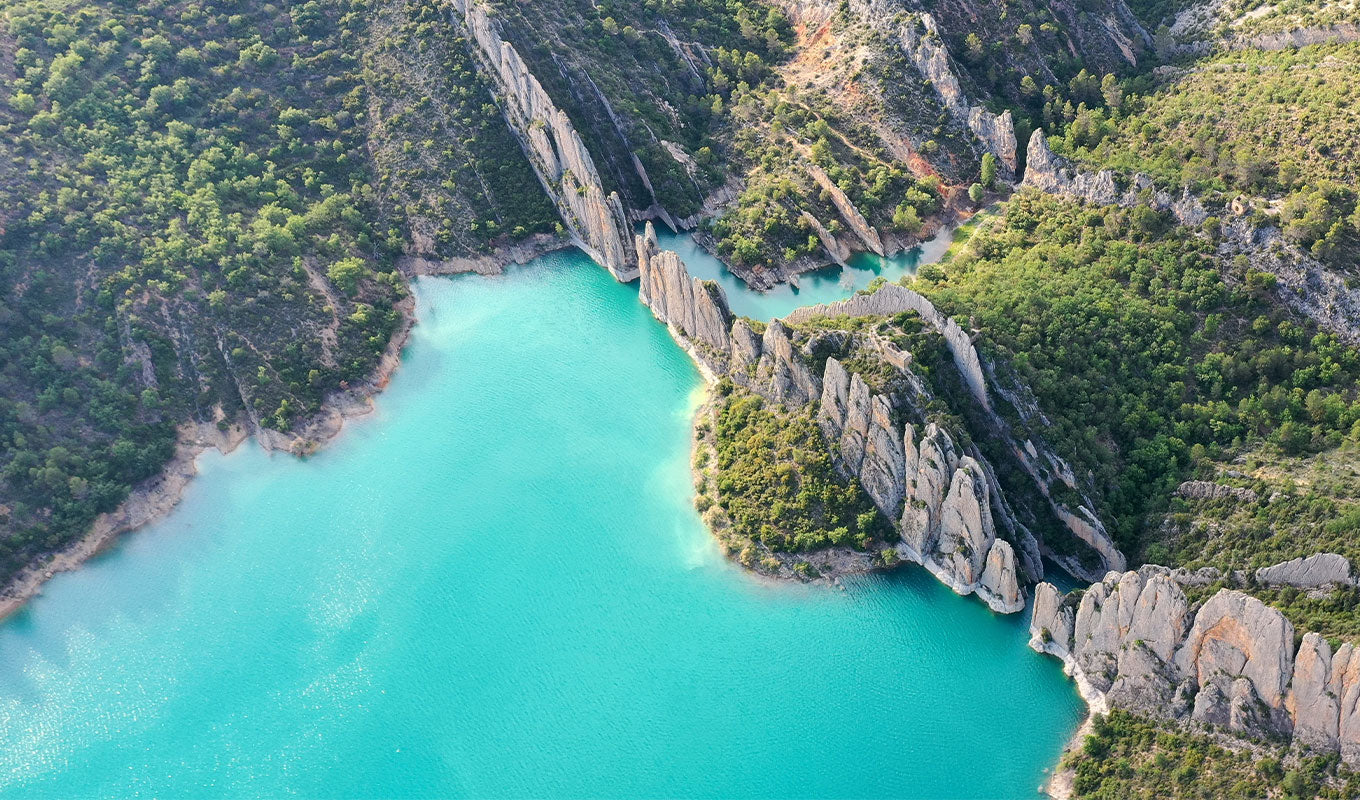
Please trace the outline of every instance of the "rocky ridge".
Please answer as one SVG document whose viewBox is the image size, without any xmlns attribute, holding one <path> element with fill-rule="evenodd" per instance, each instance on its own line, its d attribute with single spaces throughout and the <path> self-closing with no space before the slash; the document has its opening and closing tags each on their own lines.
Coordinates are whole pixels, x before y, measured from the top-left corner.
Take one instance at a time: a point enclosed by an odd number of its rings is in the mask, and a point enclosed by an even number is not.
<svg viewBox="0 0 1360 800">
<path fill-rule="evenodd" d="M 1243 737 L 1286 741 L 1323 751 L 1338 752 L 1347 764 L 1360 764 L 1360 652 L 1349 642 L 1334 649 L 1323 636 L 1308 632 L 1297 644 L 1293 625 L 1277 610 L 1238 590 L 1224 588 L 1194 609 L 1181 586 L 1197 583 L 1195 575 L 1148 564 L 1136 571 L 1112 572 L 1087 590 L 1064 595 L 1048 582 L 1035 587 L 1030 645 L 1033 649 L 1059 657 L 1093 712 L 1104 713 L 1113 707 L 1164 720 L 1219 728 Z"/>
<path fill-rule="evenodd" d="M 499 36 L 493 22 L 479 0 L 451 0 L 452 7 L 461 16 L 476 56 L 499 89 L 505 118 L 519 139 L 547 194 L 552 198 L 577 245 L 622 282 L 636 278 L 636 256 L 622 202 L 617 192 L 606 193 L 594 162 L 567 114 L 555 105 L 514 47 Z"/>
<path fill-rule="evenodd" d="M 759 334 L 751 322 L 733 316 L 719 287 L 690 277 L 676 254 L 659 249 L 651 226 L 636 241 L 643 300 L 712 378 L 724 377 L 774 403 L 795 409 L 817 401 L 817 423 L 843 474 L 855 478 L 899 533 L 898 557 L 924 565 L 959 594 L 977 594 L 998 612 L 1011 613 L 1025 607 L 1021 583 L 1042 578 L 1039 543 L 1009 508 L 993 470 L 974 446 L 964 450 L 946 430 L 927 420 L 923 411 L 933 400 L 927 383 L 911 371 L 912 356 L 891 343 L 844 331 L 819 331 L 796 342 L 792 328 L 820 316 L 887 316 L 913 310 L 945 339 L 965 385 L 980 405 L 990 403 L 980 359 L 967 333 L 920 295 L 896 284 L 831 305 L 800 309 L 783 320 L 771 320 Z M 865 376 L 849 370 L 837 356 L 827 356 L 820 375 L 814 369 L 814 353 L 848 348 L 865 347 L 895 371 L 895 389 L 875 389 Z"/>
<path fill-rule="evenodd" d="M 923 75 L 930 80 L 949 112 L 971 130 L 986 151 L 999 158 L 1002 178 L 1012 180 L 1018 167 L 1018 149 L 1012 116 L 1009 110 L 998 115 L 981 106 L 971 105 L 963 91 L 948 53 L 943 44 L 936 21 L 931 14 L 923 12 L 916 17 L 909 16 L 897 24 L 896 35 L 904 51 L 912 60 Z"/>
<path fill-rule="evenodd" d="M 959 323 L 940 312 L 927 298 L 903 286 L 888 284 L 872 294 L 860 295 L 830 304 L 821 304 L 797 309 L 785 318 L 791 323 L 798 324 L 820 317 L 888 316 L 913 310 L 943 335 L 957 368 L 972 396 L 986 416 L 995 438 L 1008 443 L 1011 452 L 1034 481 L 1056 517 L 1100 558 L 1102 572 L 1093 575 L 1074 558 L 1061 559 L 1064 567 L 1074 574 L 1096 580 L 1107 570 L 1124 570 L 1125 560 L 1097 516 L 1089 508 L 1089 501 L 1073 510 L 1052 497 L 1052 488 L 1058 480 L 1074 491 L 1079 491 L 1071 468 L 1040 440 L 1036 445 L 1034 436 L 1021 441 L 1005 418 L 995 411 L 989 388 L 1001 386 L 988 380 L 987 369 L 970 335 Z M 1029 405 L 1020 399 L 1022 392 L 1017 386 L 997 392 L 1019 412 L 1022 418 L 1030 416 Z"/>
<path fill-rule="evenodd" d="M 1346 278 L 1285 240 L 1277 227 L 1259 228 L 1248 219 L 1244 208 L 1211 209 L 1184 187 L 1179 196 L 1156 187 L 1151 177 L 1138 172 L 1121 187 L 1121 179 L 1111 170 L 1092 172 L 1080 169 L 1052 151 L 1042 130 L 1034 133 L 1027 145 L 1027 167 L 1021 185 L 1092 204 L 1132 208 L 1144 205 L 1171 216 L 1177 223 L 1197 230 L 1213 217 L 1219 219 L 1219 255 L 1227 258 L 1245 254 L 1254 269 L 1273 274 L 1277 280 L 1276 295 L 1284 304 L 1350 343 L 1360 343 L 1360 286 L 1350 287 Z"/>
</svg>

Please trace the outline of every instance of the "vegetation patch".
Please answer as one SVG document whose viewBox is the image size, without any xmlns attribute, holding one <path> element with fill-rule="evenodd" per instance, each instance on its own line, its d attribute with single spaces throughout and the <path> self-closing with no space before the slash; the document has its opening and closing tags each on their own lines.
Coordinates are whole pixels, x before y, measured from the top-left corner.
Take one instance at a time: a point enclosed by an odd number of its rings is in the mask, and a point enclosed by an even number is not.
<svg viewBox="0 0 1360 800">
<path fill-rule="evenodd" d="M 915 284 L 948 314 L 970 316 L 983 334 L 977 343 L 988 357 L 1010 367 L 1034 392 L 1051 425 L 1039 433 L 1072 463 L 1079 480 L 1090 485 L 1122 550 L 1136 554 L 1160 536 L 1157 515 L 1200 458 L 1227 459 L 1265 440 L 1292 454 L 1315 453 L 1360 435 L 1356 386 L 1360 359 L 1355 350 L 1269 302 L 1268 281 L 1239 262 L 1218 263 L 1212 241 L 1136 209 L 1094 208 L 1034 193 L 1022 193 L 1009 202 L 1004 220 L 976 235 L 970 249 Z"/>
<path fill-rule="evenodd" d="M 705 515 L 715 505 L 730 527 L 718 530 L 729 552 L 751 567 L 772 554 L 804 553 L 834 547 L 876 552 L 876 547 L 897 537 L 856 481 L 840 476 L 815 421 L 811 406 L 792 412 L 768 405 L 763 399 L 724 380 L 719 383 L 711 417 L 698 423 L 697 436 L 707 444 L 696 449 L 696 467 L 702 477 L 696 502 Z"/>
<path fill-rule="evenodd" d="M 1306 756 L 1256 745 L 1253 749 L 1205 734 L 1172 730 L 1151 720 L 1118 710 L 1093 717 L 1093 732 L 1086 737 L 1081 747 L 1065 755 L 1062 768 L 1072 770 L 1074 796 L 1079 798 L 1199 800 L 1213 798 L 1273 798 L 1342 800 L 1360 794 L 1360 775 L 1339 764 L 1339 755 Z"/>
</svg>

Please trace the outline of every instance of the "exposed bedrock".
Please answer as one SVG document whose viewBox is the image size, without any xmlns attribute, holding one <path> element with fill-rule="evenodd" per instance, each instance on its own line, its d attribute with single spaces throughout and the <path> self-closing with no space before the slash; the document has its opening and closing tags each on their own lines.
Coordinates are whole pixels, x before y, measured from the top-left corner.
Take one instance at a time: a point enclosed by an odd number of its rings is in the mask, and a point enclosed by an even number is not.
<svg viewBox="0 0 1360 800">
<path fill-rule="evenodd" d="M 625 281 L 637 276 L 633 241 L 621 200 L 616 192 L 606 193 L 594 162 L 566 113 L 557 107 L 512 45 L 502 39 L 479 0 L 450 0 L 466 27 L 475 57 L 491 77 L 501 96 L 501 105 L 508 124 L 519 139 L 547 194 L 552 198 L 577 244 L 618 279 Z"/>
<path fill-rule="evenodd" d="M 1193 610 L 1177 580 L 1181 575 L 1163 567 L 1146 566 L 1135 572 L 1111 573 L 1083 593 L 1064 596 L 1048 583 L 1035 587 L 1030 646 L 1061 658 L 1094 711 L 1119 708 L 1154 717 L 1216 726 L 1250 738 L 1285 737 L 1314 748 L 1339 752 L 1348 763 L 1360 763 L 1360 666 L 1349 643 L 1334 651 L 1324 637 L 1309 632 L 1296 649 L 1294 627 L 1279 611 L 1242 592 L 1224 588 Z"/>
<path fill-rule="evenodd" d="M 821 167 L 808 163 L 808 171 L 823 191 L 827 192 L 846 225 L 855 233 L 868 249 L 880 256 L 885 256 L 885 249 L 880 236 L 840 187 L 835 184 Z"/>
<path fill-rule="evenodd" d="M 921 13 L 918 18 L 909 17 L 898 26 L 896 31 L 901 47 L 923 75 L 928 78 L 952 116 L 967 126 L 977 138 L 984 151 L 991 153 L 999 159 L 1002 176 L 1007 179 L 1013 178 L 1017 168 L 1018 147 L 1014 132 L 1014 124 L 1009 110 L 998 115 L 980 106 L 971 105 L 961 86 L 934 19 L 929 13 Z"/>
<path fill-rule="evenodd" d="M 1304 589 L 1315 589 L 1330 586 L 1352 586 L 1357 583 L 1349 559 L 1337 553 L 1320 553 L 1304 558 L 1298 558 L 1271 566 L 1258 569 L 1255 574 L 1257 582 L 1266 586 L 1288 586 Z"/>
<path fill-rule="evenodd" d="M 902 558 L 923 565 L 960 595 L 976 593 L 996 611 L 1009 614 L 1024 608 L 1012 545 L 998 538 L 992 512 L 991 487 L 984 467 L 970 456 L 959 456 L 951 438 L 934 423 L 927 425 L 919 448 L 915 445 L 916 427 L 900 419 L 906 415 L 890 397 L 873 393 L 858 373 L 849 373 L 836 358 L 827 358 L 817 421 L 844 474 L 857 479 L 875 504 L 897 527 L 901 540 L 897 549 Z"/>
<path fill-rule="evenodd" d="M 896 284 L 889 284 L 872 293 L 859 295 L 838 302 L 799 308 L 785 318 L 792 323 L 803 323 L 821 317 L 889 316 L 913 310 L 942 335 L 964 383 L 995 429 L 996 435 L 1011 443 L 1010 449 L 1047 499 L 1055 516 L 1097 555 L 1104 570 L 1123 570 L 1127 563 L 1097 516 L 1083 505 L 1073 509 L 1059 503 L 1050 496 L 1050 489 L 1055 481 L 1063 481 L 1069 488 L 1076 489 L 1075 480 L 1065 462 L 1041 443 L 1028 440 L 1022 443 L 1012 432 L 1010 424 L 993 408 L 985 366 L 971 336 L 958 322 L 939 311 L 930 300 L 916 292 Z M 1018 399 L 1007 400 L 1021 410 L 1023 405 Z M 1082 571 L 1076 563 L 1069 565 L 1076 575 Z M 1003 397 L 1015 396 L 1016 392 L 1003 392 Z"/>
<path fill-rule="evenodd" d="M 899 556 L 924 565 L 959 594 L 976 593 L 995 610 L 1009 614 L 1025 607 L 1015 546 L 998 535 L 997 518 L 1003 520 L 1005 532 L 1021 544 L 1027 556 L 1024 572 L 1041 577 L 1034 537 L 1015 521 L 988 466 L 979 455 L 962 454 L 948 432 L 920 417 L 930 397 L 910 399 L 874 391 L 862 375 L 850 371 L 835 357 L 826 357 L 821 375 L 814 373 L 813 345 L 830 345 L 834 351 L 859 341 L 845 331 L 822 331 L 801 345 L 784 322 L 772 319 L 760 335 L 749 320 L 733 318 L 718 286 L 690 277 L 674 252 L 659 250 L 651 227 L 634 245 L 639 255 L 640 297 L 712 376 L 725 376 L 776 404 L 794 409 L 818 401 L 817 423 L 839 471 L 857 482 L 900 535 Z M 910 305 L 890 304 L 891 312 L 920 309 L 960 346 L 972 348 L 963 330 L 914 292 L 891 286 L 880 290 L 880 303 L 898 293 Z M 926 393 L 926 382 L 911 372 L 912 355 L 885 341 L 860 343 L 898 371 L 908 395 Z M 878 295 L 855 298 L 864 304 Z M 976 354 L 961 361 L 976 363 Z"/>
<path fill-rule="evenodd" d="M 727 354 L 731 347 L 730 334 L 733 318 L 723 293 L 715 283 L 690 277 L 676 252 L 657 248 L 654 228 L 648 222 L 645 235 L 636 237 L 635 247 L 639 255 L 638 267 L 640 300 L 650 308 L 658 319 L 676 327 L 685 336 L 717 354 Z"/>
<path fill-rule="evenodd" d="M 1116 205 L 1126 208 L 1147 206 L 1171 216 L 1181 225 L 1197 229 L 1212 216 L 1220 218 L 1218 251 L 1221 256 L 1245 255 L 1254 269 L 1273 274 L 1277 280 L 1275 294 L 1282 302 L 1350 343 L 1360 343 L 1360 286 L 1350 286 L 1345 274 L 1330 268 L 1284 239 L 1278 227 L 1255 227 L 1244 209 L 1222 208 L 1212 212 L 1185 187 L 1177 194 L 1158 189 L 1149 175 L 1134 174 L 1121 189 L 1121 180 L 1111 169 L 1093 173 L 1078 168 L 1052 151 L 1042 130 L 1031 135 L 1027 150 L 1027 164 L 1022 185 L 1096 205 Z"/>
</svg>

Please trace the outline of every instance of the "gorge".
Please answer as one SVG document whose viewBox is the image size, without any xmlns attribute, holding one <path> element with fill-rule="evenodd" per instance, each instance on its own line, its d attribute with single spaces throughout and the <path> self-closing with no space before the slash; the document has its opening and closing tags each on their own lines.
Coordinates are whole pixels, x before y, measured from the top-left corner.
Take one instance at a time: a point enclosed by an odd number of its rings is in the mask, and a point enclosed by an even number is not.
<svg viewBox="0 0 1360 800">
<path fill-rule="evenodd" d="M 561 792 L 607 796 L 812 794 L 988 797 L 1033 795 L 1081 714 L 1078 700 L 1056 666 L 1025 649 L 1026 623 L 955 596 L 920 569 L 843 579 L 843 586 L 761 583 L 724 560 L 691 507 L 687 446 L 699 375 L 635 295 L 577 252 L 562 252 L 492 278 L 422 279 L 417 290 L 419 320 L 399 371 L 371 417 L 356 420 L 329 447 L 302 461 L 247 445 L 231 456 L 206 455 L 182 505 L 165 520 L 127 538 L 78 572 L 63 574 L 0 631 L 3 794 L 29 797 L 125 793 L 149 787 L 168 794 L 262 793 L 504 796 Z"/>
<path fill-rule="evenodd" d="M 1352 0 L 290 0 L 277 2 L 0 0 L 0 701 L 0 796 L 884 796 L 1344 800 L 1360 795 L 1360 105 L 1360 7 Z"/>
</svg>

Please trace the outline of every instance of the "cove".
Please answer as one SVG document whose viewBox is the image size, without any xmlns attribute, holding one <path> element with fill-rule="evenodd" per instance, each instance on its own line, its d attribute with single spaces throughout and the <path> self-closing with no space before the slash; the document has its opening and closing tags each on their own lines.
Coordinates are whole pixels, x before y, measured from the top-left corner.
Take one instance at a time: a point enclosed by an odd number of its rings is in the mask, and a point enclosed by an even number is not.
<svg viewBox="0 0 1360 800">
<path fill-rule="evenodd" d="M 763 321 L 785 316 L 797 308 L 840 300 L 864 288 L 878 276 L 893 282 L 906 275 L 914 274 L 919 265 L 938 261 L 949 248 L 953 240 L 953 228 L 945 228 L 937 236 L 914 247 L 885 258 L 866 252 L 853 254 L 845 267 L 832 266 L 799 275 L 799 287 L 781 284 L 765 292 L 752 291 L 720 261 L 702 247 L 687 233 L 673 233 L 663 227 L 655 229 L 660 248 L 677 251 L 691 276 L 716 281 L 723 289 L 733 314 Z"/>
<path fill-rule="evenodd" d="M 701 382 L 692 364 L 627 287 L 577 253 L 563 251 L 496 278 L 423 279 L 418 285 L 419 318 L 401 368 L 369 417 L 350 422 L 342 436 L 310 459 L 268 454 L 249 444 L 230 457 L 206 456 L 180 507 L 77 572 L 60 575 L 26 609 L 0 626 L 0 794 L 13 797 L 236 796 L 375 797 L 1032 797 L 1084 710 L 1056 663 L 1025 648 L 1027 613 L 1001 618 L 914 568 L 847 581 L 845 587 L 763 583 L 724 560 L 692 508 L 687 446 Z"/>
</svg>

